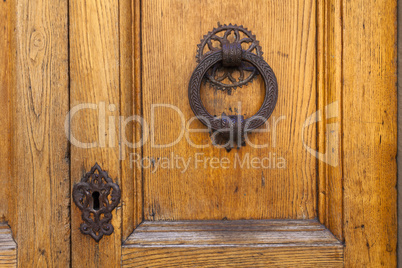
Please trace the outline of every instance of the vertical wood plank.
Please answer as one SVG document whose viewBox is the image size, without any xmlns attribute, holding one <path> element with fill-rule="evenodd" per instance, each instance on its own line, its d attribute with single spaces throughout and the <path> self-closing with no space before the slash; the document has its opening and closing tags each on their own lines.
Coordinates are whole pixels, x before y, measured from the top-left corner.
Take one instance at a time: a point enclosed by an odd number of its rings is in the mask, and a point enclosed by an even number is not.
<svg viewBox="0 0 402 268">
<path fill-rule="evenodd" d="M 317 15 L 318 19 L 317 52 L 317 68 L 318 110 L 320 117 L 318 124 L 318 142 L 319 152 L 317 156 L 318 160 L 318 211 L 320 222 L 324 224 L 337 238 L 342 240 L 343 189 L 342 188 L 342 145 L 341 141 L 342 133 L 342 115 L 341 110 L 342 100 L 341 96 L 342 90 L 342 10 L 342 0 L 320 0 L 318 3 Z"/>
<path fill-rule="evenodd" d="M 19 0 L 12 2 L 15 27 L 14 31 L 12 72 L 13 72 L 13 133 L 12 141 L 13 155 L 12 159 L 14 191 L 16 206 L 16 219 L 13 223 L 13 229 L 18 245 L 18 266 L 23 267 L 70 267 L 70 203 L 69 158 L 68 143 L 64 131 L 64 119 L 68 111 L 68 5 L 66 1 L 58 0 L 39 0 L 35 1 Z"/>
<path fill-rule="evenodd" d="M 11 132 L 10 109 L 10 83 L 9 79 L 10 71 L 10 61 L 11 27 L 11 1 L 2 1 L 0 4 L 0 36 L 2 37 L 0 41 L 0 88 L 0 125 L 2 126 L 0 129 L 0 195 L 0 202 L 1 203 L 0 210 L 0 222 L 3 221 L 8 220 L 8 206 L 10 182 L 10 151 L 11 149 L 10 144 Z"/>
<path fill-rule="evenodd" d="M 343 158 L 344 180 L 344 213 L 345 267 L 396 267 L 396 257 L 397 224 L 396 215 L 396 146 L 397 142 L 396 49 L 396 0 L 355 0 L 343 2 L 343 77 L 344 81 L 343 98 Z"/>
<path fill-rule="evenodd" d="M 119 158 L 120 154 L 118 145 L 119 139 L 117 118 L 120 110 L 120 81 L 119 4 L 119 0 L 90 0 L 86 1 L 70 0 L 70 72 L 71 86 L 70 105 L 71 109 L 85 103 L 95 105 L 95 109 L 87 109 L 81 110 L 70 119 L 71 135 L 82 143 L 96 143 L 93 147 L 77 143 L 71 145 L 71 183 L 73 184 L 79 181 L 86 172 L 97 162 L 109 175 L 117 183 L 121 186 L 121 168 Z M 79 227 L 82 222 L 80 210 L 72 204 L 72 267 L 116 267 L 120 264 L 121 240 L 121 211 L 120 205 L 112 212 L 114 231 L 111 236 L 104 236 L 98 244 L 89 236 L 80 233 Z"/>
<path fill-rule="evenodd" d="M 397 156 L 398 183 L 398 204 L 402 204 L 402 0 L 398 0 L 398 146 Z M 401 266 L 402 264 L 402 205 L 398 205 L 398 242 L 397 253 L 398 265 Z"/>
</svg>

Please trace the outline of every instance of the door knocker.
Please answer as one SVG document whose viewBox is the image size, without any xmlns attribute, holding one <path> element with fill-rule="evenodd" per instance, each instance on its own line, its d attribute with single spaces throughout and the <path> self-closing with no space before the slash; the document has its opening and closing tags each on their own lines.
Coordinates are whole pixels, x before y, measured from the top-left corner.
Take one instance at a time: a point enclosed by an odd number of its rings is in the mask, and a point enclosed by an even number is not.
<svg viewBox="0 0 402 268">
<path fill-rule="evenodd" d="M 264 124 L 271 115 L 275 107 L 278 96 L 278 88 L 276 76 L 270 66 L 266 63 L 262 57 L 262 51 L 256 38 L 251 32 L 241 26 L 233 25 L 220 25 L 218 22 L 218 27 L 204 36 L 199 45 L 196 58 L 199 63 L 195 69 L 191 77 L 188 90 L 190 106 L 195 115 L 202 123 L 213 131 L 212 136 L 212 140 L 215 145 L 223 145 L 229 152 L 234 146 L 235 140 L 238 148 L 245 145 L 245 133 L 257 128 Z M 264 80 L 266 91 L 264 100 L 262 105 L 256 114 L 251 117 L 246 119 L 241 115 L 227 115 L 223 112 L 221 117 L 214 117 L 208 112 L 202 103 L 200 93 L 201 84 L 204 79 L 215 88 L 231 94 L 231 90 L 246 85 L 251 82 L 259 73 Z M 240 76 L 236 79 L 232 76 L 235 71 L 239 72 Z M 232 32 L 234 33 L 234 42 L 228 39 Z M 245 50 L 242 46 L 243 42 L 249 46 Z M 219 43 L 219 47 L 213 45 L 212 41 Z M 251 73 L 245 78 L 245 70 Z M 224 81 L 230 81 L 225 84 Z M 204 52 L 205 49 L 210 51 Z"/>
</svg>

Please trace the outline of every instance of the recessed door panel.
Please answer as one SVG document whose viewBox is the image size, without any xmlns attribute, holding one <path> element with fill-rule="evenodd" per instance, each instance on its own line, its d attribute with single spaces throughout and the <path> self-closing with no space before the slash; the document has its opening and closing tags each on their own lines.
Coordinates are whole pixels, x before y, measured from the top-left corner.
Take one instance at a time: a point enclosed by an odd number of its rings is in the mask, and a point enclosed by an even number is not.
<svg viewBox="0 0 402 268">
<path fill-rule="evenodd" d="M 144 216 L 146 220 L 261 219 L 289 218 L 298 219 L 310 219 L 316 217 L 316 158 L 306 151 L 305 146 L 316 148 L 316 124 L 303 128 L 303 122 L 316 111 L 316 20 L 315 1 L 239 1 L 235 3 L 228 1 L 143 1 L 142 6 L 142 88 L 144 120 L 149 124 L 148 141 L 144 146 L 142 167 L 144 171 Z M 266 132 L 250 133 L 248 144 L 240 149 L 233 149 L 228 153 L 225 149 L 212 146 L 209 133 L 188 132 L 189 129 L 207 129 L 197 120 L 189 121 L 194 116 L 188 101 L 188 85 L 192 72 L 197 65 L 196 59 L 197 47 L 204 35 L 219 25 L 217 23 L 242 25 L 252 32 L 260 42 L 264 59 L 272 68 L 276 75 L 279 87 L 279 98 L 275 109 L 265 126 L 261 127 Z M 223 112 L 228 115 L 240 114 L 250 118 L 261 106 L 265 92 L 263 80 L 259 77 L 250 84 L 233 90 L 230 95 L 205 84 L 201 90 L 201 98 L 208 111 L 213 115 L 220 116 Z M 206 146 L 199 149 L 193 144 Z"/>
</svg>

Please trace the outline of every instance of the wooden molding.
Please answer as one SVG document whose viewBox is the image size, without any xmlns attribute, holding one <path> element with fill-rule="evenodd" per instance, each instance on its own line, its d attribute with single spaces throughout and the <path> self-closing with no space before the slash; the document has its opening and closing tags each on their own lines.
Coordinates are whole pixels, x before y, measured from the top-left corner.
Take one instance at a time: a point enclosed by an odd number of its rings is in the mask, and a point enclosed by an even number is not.
<svg viewBox="0 0 402 268">
<path fill-rule="evenodd" d="M 12 18 L 10 10 L 11 5 L 10 1 L 4 1 L 0 3 L 0 17 L 2 18 L 0 22 L 0 29 L 2 37 L 0 45 L 0 94 L 0 125 L 2 126 L 0 129 L 0 186 L 0 203 L 2 204 L 0 207 L 0 221 L 5 221 L 9 220 L 9 205 L 11 209 L 13 204 L 9 204 L 11 198 L 9 189 L 11 185 L 10 181 L 11 171 L 11 148 L 10 144 L 11 136 L 11 95 L 12 91 L 10 90 L 11 86 L 10 62 L 11 42 L 11 24 Z"/>
<path fill-rule="evenodd" d="M 343 245 L 322 225 L 314 220 L 242 220 L 238 221 L 211 221 L 143 222 L 125 242 L 122 253 L 122 267 L 141 267 L 151 264 L 155 267 L 178 266 L 183 267 L 202 266 L 227 266 L 278 267 L 290 267 L 294 266 L 309 267 L 323 265 L 327 267 L 343 267 Z"/>
<path fill-rule="evenodd" d="M 384 263 L 391 265 L 396 264 L 396 192 L 395 188 L 396 176 L 395 154 L 396 146 L 396 63 L 396 27 L 396 1 L 390 0 L 379 2 L 362 0 L 351 2 L 339 0 L 319 0 L 317 4 L 317 104 L 322 120 L 318 123 L 317 136 L 318 151 L 324 155 L 325 161 L 319 161 L 317 179 L 318 190 L 317 201 L 318 219 L 346 246 L 345 265 Z M 140 34 L 135 42 L 137 56 L 140 54 Z M 137 63 L 137 70 L 136 74 L 140 76 L 141 63 Z M 362 250 L 367 253 L 363 259 L 357 252 Z M 135 26 L 136 31 L 141 31 L 141 26 L 139 21 Z M 141 88 L 136 86 L 136 95 L 141 96 Z M 375 222 L 381 222 L 381 228 L 376 226 Z M 328 162 L 338 163 L 330 166 Z M 328 144 L 328 135 L 332 135 Z M 371 8 L 362 9 L 363 5 Z M 370 35 L 366 27 L 370 27 Z M 383 134 L 375 136 L 379 131 Z M 334 153 L 325 155 L 328 151 Z"/>
<path fill-rule="evenodd" d="M 342 0 L 319 0 L 317 4 L 317 73 L 318 111 L 321 117 L 318 123 L 318 140 L 317 148 L 321 158 L 318 162 L 318 175 L 317 179 L 318 187 L 318 219 L 341 241 L 343 237 L 342 230 L 343 201 L 342 178 L 342 87 L 342 9 Z"/>
<path fill-rule="evenodd" d="M 70 110 L 78 104 L 89 103 L 97 105 L 99 116 L 97 112 L 79 113 L 70 122 L 70 135 L 75 135 L 79 140 L 87 142 L 97 141 L 98 145 L 93 148 L 71 145 L 71 170 L 70 175 L 71 189 L 94 164 L 98 163 L 121 188 L 122 192 L 126 190 L 127 167 L 121 165 L 121 153 L 118 146 L 119 136 L 111 134 L 107 129 L 106 123 L 101 131 L 100 112 L 104 113 L 105 118 L 115 118 L 130 111 L 131 97 L 126 93 L 130 91 L 125 81 L 121 81 L 121 75 L 127 75 L 130 82 L 131 76 L 131 64 L 124 59 L 124 64 L 120 64 L 121 57 L 129 56 L 130 40 L 127 49 L 122 41 L 127 40 L 127 34 L 122 40 L 120 34 L 128 29 L 124 22 L 119 30 L 119 21 L 121 17 L 125 17 L 127 13 L 119 13 L 120 0 L 104 1 L 90 1 L 70 0 L 69 5 L 69 22 L 70 88 Z M 129 202 L 129 200 L 122 200 L 119 206 L 113 210 L 111 223 L 115 229 L 110 236 L 104 236 L 98 244 L 91 237 L 81 234 L 79 227 L 82 222 L 80 211 L 76 205 L 71 205 L 71 263 L 73 267 L 97 267 L 101 264 L 111 267 L 116 267 L 120 264 L 121 254 L 121 228 L 122 224 L 121 207 L 122 202 Z M 113 129 L 118 128 L 118 121 L 115 120 Z M 123 107 L 120 102 L 124 102 Z"/>
<path fill-rule="evenodd" d="M 128 116 L 136 115 L 137 116 L 142 116 L 141 65 L 142 67 L 141 48 L 141 1 L 120 1 L 120 33 L 122 41 L 120 42 L 121 48 L 121 60 L 126 62 L 124 69 L 121 69 L 121 80 L 128 79 L 132 82 L 122 85 L 121 95 L 122 93 L 121 104 L 122 107 L 126 107 L 123 115 Z M 123 202 L 122 211 L 122 241 L 126 240 L 128 237 L 142 221 L 143 217 L 143 199 L 142 176 L 142 170 L 132 166 L 130 159 L 132 153 L 142 156 L 142 148 L 138 148 L 131 149 L 127 147 L 124 149 L 125 155 L 122 164 L 122 186 L 124 190 L 122 193 L 122 200 L 128 200 Z M 125 133 L 131 138 L 130 142 L 138 142 L 142 137 L 142 129 L 138 122 L 133 125 L 128 125 L 129 130 Z"/>
<path fill-rule="evenodd" d="M 13 239 L 12 236 L 11 229 L 6 225 L 8 224 L 1 223 L 0 226 L 0 267 L 9 268 L 13 267 L 17 267 L 17 245 Z"/>
</svg>

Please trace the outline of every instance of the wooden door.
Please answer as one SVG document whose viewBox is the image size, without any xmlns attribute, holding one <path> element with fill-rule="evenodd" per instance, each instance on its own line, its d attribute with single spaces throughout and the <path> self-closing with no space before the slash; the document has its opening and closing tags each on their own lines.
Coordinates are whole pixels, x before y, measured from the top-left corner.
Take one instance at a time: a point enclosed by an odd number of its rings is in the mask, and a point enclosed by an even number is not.
<svg viewBox="0 0 402 268">
<path fill-rule="evenodd" d="M 14 267 L 216 267 L 226 266 L 247 267 L 396 267 L 396 46 L 396 0 L 317 0 L 256 1 L 118 0 L 8 0 L 1 2 L 1 107 L 1 201 L 0 265 Z M 207 128 L 194 117 L 188 99 L 188 84 L 196 65 L 197 45 L 218 23 L 243 25 L 257 37 L 265 60 L 272 68 L 278 81 L 278 100 L 274 111 L 260 132 L 251 133 L 245 146 L 229 152 L 212 144 Z M 73 188 L 97 162 L 121 188 L 121 201 L 112 213 L 113 234 L 102 236 L 99 242 L 80 232 L 81 212 L 72 199 Z M 201 101 L 213 116 L 240 114 L 249 117 L 257 112 L 264 99 L 265 85 L 260 75 L 250 83 L 229 93 L 204 84 L 201 88 Z"/>
</svg>

